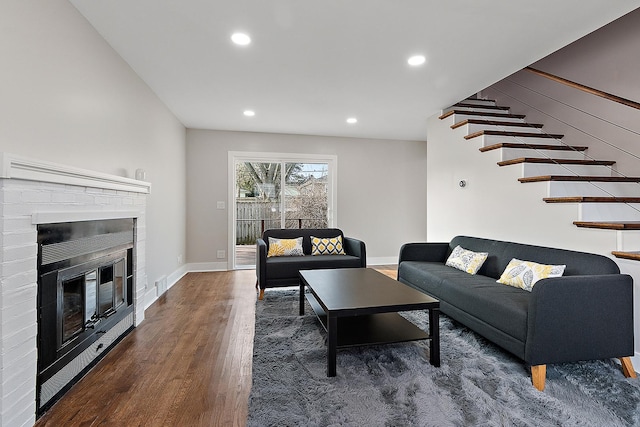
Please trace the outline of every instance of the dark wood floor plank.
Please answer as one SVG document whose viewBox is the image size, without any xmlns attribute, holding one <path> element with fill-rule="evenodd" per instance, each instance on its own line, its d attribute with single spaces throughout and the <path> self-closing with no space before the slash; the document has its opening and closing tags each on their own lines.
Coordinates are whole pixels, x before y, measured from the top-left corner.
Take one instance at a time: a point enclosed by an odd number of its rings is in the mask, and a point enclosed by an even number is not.
<svg viewBox="0 0 640 427">
<path fill-rule="evenodd" d="M 188 274 L 147 310 L 145 321 L 121 342 L 37 422 L 36 426 L 142 425 L 146 426 L 177 425 L 231 425 L 242 426 L 246 424 L 248 396 L 251 385 L 251 367 L 255 310 L 255 272 L 251 270 L 242 271 Z"/>
</svg>

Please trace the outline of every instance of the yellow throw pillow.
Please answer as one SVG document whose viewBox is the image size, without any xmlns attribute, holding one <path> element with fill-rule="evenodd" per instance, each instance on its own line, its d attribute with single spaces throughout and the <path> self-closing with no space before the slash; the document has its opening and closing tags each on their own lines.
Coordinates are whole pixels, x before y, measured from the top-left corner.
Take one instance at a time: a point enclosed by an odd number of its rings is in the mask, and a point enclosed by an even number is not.
<svg viewBox="0 0 640 427">
<path fill-rule="evenodd" d="M 303 256 L 304 254 L 302 246 L 302 237 L 291 239 L 280 239 L 269 237 L 269 249 L 266 257 L 289 256 Z"/>
<path fill-rule="evenodd" d="M 343 248 L 342 237 L 340 235 L 334 238 L 320 238 L 311 236 L 312 250 L 312 255 L 346 255 Z"/>
<path fill-rule="evenodd" d="M 528 261 L 524 261 L 513 258 L 509 263 L 500 277 L 497 281 L 499 283 L 524 289 L 530 292 L 537 281 L 546 278 L 555 277 L 559 277 L 563 275 L 566 265 L 546 265 Z"/>
<path fill-rule="evenodd" d="M 474 276 L 481 267 L 488 256 L 488 252 L 475 252 L 465 249 L 458 245 L 452 252 L 445 264 L 448 266 L 464 271 Z"/>
</svg>

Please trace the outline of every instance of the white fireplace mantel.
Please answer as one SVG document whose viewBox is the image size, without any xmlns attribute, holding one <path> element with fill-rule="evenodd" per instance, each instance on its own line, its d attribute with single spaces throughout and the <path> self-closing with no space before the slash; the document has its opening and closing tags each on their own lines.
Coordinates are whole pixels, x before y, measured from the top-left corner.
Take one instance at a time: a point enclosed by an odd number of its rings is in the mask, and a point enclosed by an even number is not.
<svg viewBox="0 0 640 427">
<path fill-rule="evenodd" d="M 147 182 L 89 170 L 19 156 L 7 153 L 0 153 L 0 178 L 57 183 L 87 187 L 107 189 L 148 194 L 152 185 Z"/>
</svg>

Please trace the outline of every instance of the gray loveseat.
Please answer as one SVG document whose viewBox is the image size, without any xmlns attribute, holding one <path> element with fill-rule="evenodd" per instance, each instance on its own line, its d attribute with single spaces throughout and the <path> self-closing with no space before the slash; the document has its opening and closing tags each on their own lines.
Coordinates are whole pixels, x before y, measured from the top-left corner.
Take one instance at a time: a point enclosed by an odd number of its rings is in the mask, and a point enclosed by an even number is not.
<svg viewBox="0 0 640 427">
<path fill-rule="evenodd" d="M 633 282 L 631 276 L 622 274 L 614 261 L 604 256 L 580 252 L 464 236 L 457 236 L 447 243 L 409 243 L 401 248 L 399 257 L 398 280 L 439 299 L 442 312 L 520 358 L 530 365 L 533 384 L 539 391 L 545 388 L 546 364 L 610 358 L 620 358 L 625 376 L 636 377 L 630 358 L 634 352 L 633 319 Z M 512 258 L 546 264 L 567 264 L 562 277 L 542 279 L 535 284 L 531 292 L 496 282 Z M 475 276 L 446 265 L 445 261 L 457 245 L 475 252 L 488 252 L 488 257 Z"/>
<path fill-rule="evenodd" d="M 366 248 L 364 242 L 353 238 L 345 237 L 340 229 L 334 228 L 324 229 L 273 229 L 265 230 L 262 238 L 257 239 L 256 248 L 256 272 L 257 278 L 256 287 L 260 289 L 259 299 L 263 299 L 265 289 L 269 287 L 278 287 L 299 285 L 299 270 L 312 269 L 351 268 L 359 268 L 366 267 Z M 290 239 L 303 237 L 302 247 L 304 252 L 304 256 L 289 256 L 267 257 L 269 249 L 269 237 L 283 239 Z M 311 255 L 311 236 L 322 238 L 331 238 L 342 236 L 344 251 L 347 255 Z"/>
</svg>

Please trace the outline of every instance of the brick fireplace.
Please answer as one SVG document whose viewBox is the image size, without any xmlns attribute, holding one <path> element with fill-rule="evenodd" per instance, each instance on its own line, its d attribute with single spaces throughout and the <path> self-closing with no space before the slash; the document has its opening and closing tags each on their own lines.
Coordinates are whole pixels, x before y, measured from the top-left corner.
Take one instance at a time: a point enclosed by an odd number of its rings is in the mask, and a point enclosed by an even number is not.
<svg viewBox="0 0 640 427">
<path fill-rule="evenodd" d="M 146 196 L 150 190 L 150 184 L 142 181 L 17 156 L 0 152 L 0 342 L 0 425 L 23 426 L 33 425 L 36 418 L 36 383 L 38 355 L 37 346 L 37 290 L 38 226 L 44 224 L 117 219 L 132 219 L 135 223 L 133 252 L 134 282 L 132 291 L 133 307 L 133 325 L 137 326 L 144 318 L 144 300 L 146 281 L 144 256 Z"/>
</svg>

